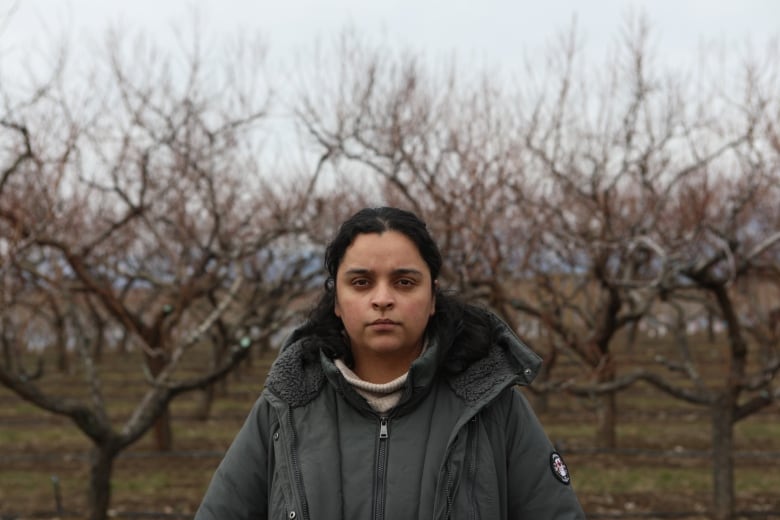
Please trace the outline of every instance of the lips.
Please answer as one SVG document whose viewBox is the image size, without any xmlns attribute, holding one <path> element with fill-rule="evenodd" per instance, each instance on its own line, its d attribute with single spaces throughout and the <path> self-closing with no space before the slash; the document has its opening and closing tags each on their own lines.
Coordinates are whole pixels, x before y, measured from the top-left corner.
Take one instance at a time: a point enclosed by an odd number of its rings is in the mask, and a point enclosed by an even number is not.
<svg viewBox="0 0 780 520">
<path fill-rule="evenodd" d="M 374 321 L 369 324 L 371 325 L 383 326 L 396 325 L 399 323 L 395 321 L 388 319 L 378 319 Z"/>
</svg>

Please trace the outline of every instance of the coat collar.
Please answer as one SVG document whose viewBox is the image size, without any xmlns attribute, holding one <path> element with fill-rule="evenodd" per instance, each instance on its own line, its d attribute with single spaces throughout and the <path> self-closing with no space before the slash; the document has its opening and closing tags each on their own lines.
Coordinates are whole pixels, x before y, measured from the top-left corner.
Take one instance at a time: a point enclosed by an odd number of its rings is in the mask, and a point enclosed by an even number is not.
<svg viewBox="0 0 780 520">
<path fill-rule="evenodd" d="M 453 392 L 471 407 L 480 407 L 495 398 L 503 389 L 515 384 L 527 385 L 533 380 L 541 364 L 541 358 L 519 340 L 504 322 L 492 314 L 491 319 L 496 330 L 496 339 L 486 356 L 473 363 L 461 373 L 447 377 L 447 381 Z M 320 351 L 320 358 L 313 360 L 305 354 L 304 341 L 323 341 L 316 338 L 302 338 L 284 346 L 272 366 L 265 384 L 272 393 L 292 407 L 302 406 L 313 400 L 320 392 L 327 381 L 354 404 L 359 404 L 362 400 L 344 379 L 333 362 Z M 434 337 L 425 352 L 411 365 L 406 391 L 399 406 L 399 410 L 412 406 L 426 395 L 433 385 L 437 373 L 436 361 L 439 345 Z"/>
</svg>

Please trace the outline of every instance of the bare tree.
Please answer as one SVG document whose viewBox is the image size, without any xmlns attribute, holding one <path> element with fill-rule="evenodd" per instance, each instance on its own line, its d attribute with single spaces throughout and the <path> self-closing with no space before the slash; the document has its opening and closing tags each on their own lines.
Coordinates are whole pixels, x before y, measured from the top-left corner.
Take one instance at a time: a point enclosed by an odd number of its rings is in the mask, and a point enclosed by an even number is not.
<svg viewBox="0 0 780 520">
<path fill-rule="evenodd" d="M 635 369 L 598 388 L 591 386 L 576 388 L 575 392 L 612 392 L 626 387 L 637 381 L 644 381 L 678 399 L 707 408 L 710 416 L 713 459 L 713 516 L 725 520 L 734 517 L 734 496 L 733 430 L 736 423 L 778 402 L 780 394 L 773 384 L 780 372 L 780 342 L 777 329 L 777 271 L 780 237 L 775 205 L 779 193 L 776 173 L 758 172 L 752 167 L 734 183 L 716 178 L 709 170 L 702 171 L 674 196 L 678 209 L 660 234 L 665 239 L 652 245 L 660 271 L 667 271 L 664 287 L 665 302 L 654 310 L 654 319 L 670 332 L 677 350 L 677 355 L 647 353 L 664 371 Z M 707 356 L 694 351 L 687 336 L 700 325 L 702 316 L 715 316 L 725 330 L 724 348 Z M 707 378 L 699 364 L 713 355 L 720 369 L 718 377 Z M 757 223 L 773 215 L 773 230 L 766 235 Z"/>
<path fill-rule="evenodd" d="M 73 80 L 62 62 L 48 83 L 31 85 L 32 96 L 20 99 L 16 91 L 2 91 L 4 104 L 0 122 L 4 146 L 0 160 L 0 280 L 3 298 L 1 383 L 40 408 L 69 417 L 91 441 L 88 517 L 106 518 L 110 497 L 110 479 L 114 458 L 154 426 L 160 448 L 169 449 L 172 442 L 168 404 L 181 392 L 207 388 L 235 368 L 254 344 L 260 344 L 286 326 L 291 314 L 290 301 L 307 291 L 314 276 L 305 244 L 306 183 L 270 181 L 258 162 L 258 130 L 267 113 L 270 94 L 256 78 L 238 75 L 238 71 L 259 70 L 257 64 L 227 60 L 233 70 L 213 71 L 196 44 L 182 64 L 138 42 L 131 48 L 118 37 L 110 43 L 103 70 L 95 68 L 86 84 Z M 145 359 L 147 391 L 129 416 L 117 419 L 103 393 L 99 357 L 115 338 L 119 330 Z M 85 383 L 83 398 L 65 398 L 48 393 L 45 374 L 34 362 L 30 334 L 39 330 L 36 346 L 72 350 L 78 361 L 75 374 Z M 189 361 L 192 353 L 212 349 L 212 365 L 203 367 Z M 243 53 L 245 58 L 262 59 L 262 48 Z"/>
<path fill-rule="evenodd" d="M 713 516 L 719 519 L 734 518 L 733 430 L 736 423 L 776 403 L 780 395 L 773 385 L 780 370 L 780 356 L 776 323 L 777 272 L 780 255 L 780 231 L 776 201 L 778 197 L 778 160 L 772 144 L 771 124 L 767 123 L 777 106 L 775 79 L 772 73 L 756 78 L 748 67 L 743 100 L 736 104 L 738 115 L 723 109 L 718 123 L 708 126 L 720 135 L 730 135 L 734 138 L 719 160 L 698 164 L 666 193 L 666 210 L 648 234 L 635 238 L 632 244 L 652 258 L 653 285 L 663 299 L 650 316 L 669 330 L 677 347 L 677 356 L 659 355 L 653 356 L 663 371 L 635 370 L 602 385 L 598 391 L 610 392 L 642 380 L 681 400 L 706 407 L 710 415 L 713 458 Z M 724 347 L 716 353 L 721 375 L 714 379 L 704 377 L 700 365 L 703 355 L 694 351 L 687 338 L 692 324 L 695 328 L 702 316 L 715 317 L 725 330 Z M 694 157 L 706 157 L 700 140 L 691 149 Z M 575 390 L 593 393 L 594 387 Z"/>
<path fill-rule="evenodd" d="M 385 49 L 368 47 L 352 35 L 346 34 L 334 54 L 336 62 L 323 63 L 310 82 L 319 88 L 305 88 L 297 112 L 302 126 L 321 151 L 321 158 L 333 167 L 343 179 L 359 178 L 366 199 L 408 207 L 424 217 L 438 238 L 446 259 L 442 282 L 458 288 L 467 298 L 481 300 L 495 307 L 509 322 L 514 319 L 500 294 L 505 289 L 499 281 L 511 263 L 522 264 L 507 238 L 512 233 L 523 234 L 527 231 L 517 209 L 509 206 L 514 201 L 507 187 L 523 183 L 524 168 L 516 145 L 520 134 L 505 110 L 508 103 L 499 86 L 492 83 L 486 76 L 464 77 L 454 63 L 431 72 L 421 58 L 413 55 L 399 55 Z"/>
<path fill-rule="evenodd" d="M 686 96 L 681 84 L 659 72 L 652 65 L 648 26 L 641 18 L 630 25 L 601 77 L 590 76 L 574 30 L 564 36 L 550 54 L 547 68 L 537 78 L 531 71 L 518 108 L 526 132 L 524 142 L 541 186 L 534 197 L 522 196 L 540 233 L 532 266 L 537 283 L 525 294 L 512 298 L 515 309 L 538 320 L 554 337 L 553 345 L 575 355 L 591 371 L 594 384 L 614 380 L 617 369 L 611 347 L 619 331 L 635 324 L 648 312 L 659 290 L 653 283 L 652 257 L 640 245 L 669 211 L 669 193 L 695 171 L 722 156 L 742 139 L 744 135 L 717 137 L 702 115 L 706 92 L 699 101 Z M 595 442 L 600 446 L 610 448 L 616 446 L 615 425 L 616 410 L 614 393 L 601 396 Z M 709 143 L 699 151 L 699 142 L 704 138 Z"/>
<path fill-rule="evenodd" d="M 697 194 L 687 193 L 685 205 L 697 202 L 708 207 L 707 216 L 688 232 L 689 246 L 677 248 L 688 254 L 676 260 L 682 279 L 676 289 L 685 291 L 694 288 L 704 297 L 703 303 L 725 324 L 727 347 L 721 354 L 723 377 L 719 381 L 707 384 L 694 370 L 686 371 L 696 385 L 693 393 L 664 386 L 666 390 L 687 401 L 708 406 L 711 412 L 714 467 L 714 507 L 717 518 L 731 518 L 734 510 L 733 443 L 734 424 L 765 408 L 780 398 L 780 393 L 773 389 L 773 382 L 780 371 L 780 343 L 771 321 L 774 308 L 766 305 L 767 297 L 775 296 L 766 282 L 777 284 L 776 272 L 780 250 L 780 229 L 777 222 L 769 235 L 754 233 L 751 227 L 761 216 L 761 209 L 771 207 L 780 195 L 776 175 L 767 176 L 751 167 L 736 183 L 705 181 L 696 184 Z"/>
<path fill-rule="evenodd" d="M 533 289 L 531 298 L 517 300 L 519 310 L 541 317 L 568 349 L 579 354 L 594 371 L 594 384 L 567 385 L 570 391 L 579 395 L 602 395 L 605 402 L 598 434 L 610 439 L 609 432 L 614 426 L 614 392 L 641 378 L 678 398 L 709 407 L 712 419 L 714 494 L 713 509 L 719 519 L 733 515 L 733 423 L 768 406 L 776 397 L 770 386 L 778 371 L 776 337 L 770 333 L 772 309 L 746 296 L 745 288 L 770 279 L 777 270 L 779 240 L 777 212 L 770 200 L 777 200 L 777 158 L 771 154 L 771 136 L 763 132 L 777 102 L 774 69 L 748 66 L 740 100 L 739 84 L 698 82 L 689 91 L 670 81 L 649 75 L 645 27 L 640 24 L 627 41 L 629 65 L 612 84 L 619 88 L 630 77 L 630 91 L 607 89 L 592 125 L 587 118 L 588 96 L 577 97 L 587 83 L 577 84 L 568 72 L 573 61 L 565 59 L 557 99 L 533 105 L 529 122 L 528 147 L 552 183 L 539 198 L 538 213 L 547 224 L 540 270 L 541 283 Z M 679 360 L 657 359 L 671 374 L 687 374 L 695 389 L 653 372 L 638 371 L 618 376 L 611 358 L 610 345 L 620 327 L 654 319 L 665 324 L 679 346 Z M 691 309 L 725 322 L 729 347 L 722 357 L 729 375 L 714 384 L 702 379 L 686 337 L 692 320 Z M 560 263 L 567 283 L 549 279 L 551 262 Z M 751 369 L 747 359 L 758 354 L 760 362 Z M 733 288 L 743 286 L 741 298 Z M 756 340 L 750 347 L 749 334 Z"/>
<path fill-rule="evenodd" d="M 407 206 L 426 217 L 439 237 L 449 270 L 443 276 L 467 297 L 488 303 L 530 344 L 546 354 L 548 374 L 559 350 L 574 355 L 597 384 L 616 377 L 610 346 L 620 329 L 637 322 L 650 307 L 655 297 L 646 251 L 631 245 L 651 230 L 666 211 L 666 194 L 698 165 L 714 160 L 734 143 L 722 139 L 705 154 L 686 160 L 685 147 L 703 134 L 678 84 L 655 73 L 648 63 L 647 27 L 641 24 L 627 33 L 622 67 L 612 66 L 610 74 L 591 82 L 573 29 L 551 52 L 547 70 L 528 75 L 516 97 L 507 95 L 508 87 L 484 76 L 466 77 L 453 65 L 438 74 L 425 68 L 422 58 L 373 50 L 346 36 L 341 45 L 337 65 L 327 64 L 315 84 L 326 87 L 305 94 L 299 112 L 300 119 L 327 159 L 347 174 L 377 179 L 375 198 Z M 604 395 L 595 442 L 604 447 L 615 447 L 615 397 Z M 680 135 L 680 127 L 694 127 L 688 135 Z"/>
<path fill-rule="evenodd" d="M 538 350 L 546 346 L 550 362 L 561 352 L 581 362 L 582 374 L 571 380 L 543 383 L 538 390 L 559 389 L 601 399 L 596 444 L 609 448 L 615 446 L 615 393 L 638 380 L 646 380 L 674 396 L 712 407 L 716 510 L 733 510 L 730 429 L 734 421 L 768 405 L 776 396 L 770 385 L 776 374 L 776 309 L 749 299 L 750 288 L 777 275 L 777 211 L 768 201 L 777 199 L 777 130 L 770 116 L 778 114 L 774 70 L 769 62 L 748 68 L 743 86 L 718 79 L 703 62 L 700 70 L 683 75 L 668 74 L 654 64 L 647 22 L 640 18 L 629 22 L 618 47 L 596 77 L 582 54 L 576 31 L 569 31 L 552 50 L 545 69 L 530 68 L 515 97 L 508 97 L 505 85 L 462 77 L 454 66 L 437 75 L 418 57 L 369 48 L 348 37 L 316 79 L 319 89 L 306 91 L 298 113 L 300 120 L 328 162 L 346 176 L 361 177 L 375 200 L 406 205 L 426 217 L 441 240 L 451 270 L 443 276 L 471 297 L 491 304 Z M 659 360 L 663 369 L 694 371 L 687 338 L 691 309 L 726 323 L 733 367 L 731 390 L 689 391 L 655 371 L 619 373 L 612 348 L 620 330 L 637 331 L 644 322 L 663 322 L 676 336 L 682 361 Z M 745 361 L 747 335 L 756 340 L 761 369 L 749 375 Z M 762 396 L 721 414 L 722 406 L 736 403 L 744 391 Z"/>
</svg>

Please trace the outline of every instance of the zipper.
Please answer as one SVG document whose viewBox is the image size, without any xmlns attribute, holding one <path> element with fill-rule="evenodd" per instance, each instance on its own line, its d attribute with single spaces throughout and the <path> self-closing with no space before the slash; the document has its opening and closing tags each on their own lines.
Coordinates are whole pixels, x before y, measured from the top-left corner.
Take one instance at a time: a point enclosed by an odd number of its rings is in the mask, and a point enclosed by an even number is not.
<svg viewBox="0 0 780 520">
<path fill-rule="evenodd" d="M 444 519 L 449 520 L 451 515 L 452 507 L 453 502 L 452 491 L 454 476 L 451 465 L 448 461 L 447 466 L 447 473 L 446 496 L 447 507 Z"/>
<path fill-rule="evenodd" d="M 466 481 L 470 486 L 470 490 L 471 520 L 478 520 L 475 489 L 476 485 L 476 439 L 477 416 L 473 416 L 468 422 L 467 426 L 466 453 L 466 466 L 467 476 Z M 448 520 L 452 512 L 454 499 L 452 491 L 454 483 L 454 473 L 449 459 L 455 446 L 451 444 L 449 447 L 445 456 L 447 475 L 445 491 L 446 493 L 446 509 L 444 518 Z"/>
<path fill-rule="evenodd" d="M 301 520 L 309 520 L 309 515 L 308 506 L 303 486 L 303 481 L 297 453 L 297 439 L 293 423 L 291 410 L 288 414 L 288 424 L 290 432 L 290 455 L 294 481 L 300 504 L 302 516 Z M 291 520 L 297 517 L 294 511 L 290 511 L 288 516 Z"/>
<path fill-rule="evenodd" d="M 470 486 L 470 494 L 471 516 L 471 520 L 479 520 L 478 509 L 476 501 L 476 493 L 477 455 L 477 444 L 476 440 L 477 426 L 477 416 L 474 416 L 469 422 L 468 426 L 467 451 L 469 459 L 468 464 L 468 479 Z"/>
<path fill-rule="evenodd" d="M 385 515 L 386 482 L 387 464 L 387 445 L 389 437 L 389 430 L 388 426 L 389 420 L 387 416 L 381 416 L 380 420 L 377 450 L 374 495 L 374 511 L 373 518 L 376 520 L 383 520 Z"/>
</svg>

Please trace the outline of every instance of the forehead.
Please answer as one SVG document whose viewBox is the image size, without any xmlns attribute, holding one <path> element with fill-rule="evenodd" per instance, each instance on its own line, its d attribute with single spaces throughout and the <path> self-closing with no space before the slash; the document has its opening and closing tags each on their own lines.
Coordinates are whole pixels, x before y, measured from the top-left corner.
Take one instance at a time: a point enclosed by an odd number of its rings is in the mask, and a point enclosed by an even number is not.
<svg viewBox="0 0 780 520">
<path fill-rule="evenodd" d="M 367 233 L 357 235 L 350 246 L 346 249 L 345 254 L 339 267 L 339 271 L 344 271 L 350 269 L 367 269 L 371 270 L 413 268 L 429 274 L 428 267 L 421 255 L 415 243 L 404 234 L 396 231 L 386 231 L 382 233 Z"/>
</svg>

